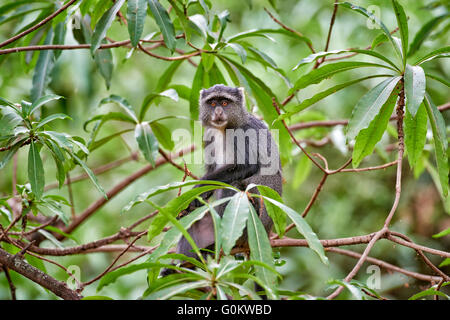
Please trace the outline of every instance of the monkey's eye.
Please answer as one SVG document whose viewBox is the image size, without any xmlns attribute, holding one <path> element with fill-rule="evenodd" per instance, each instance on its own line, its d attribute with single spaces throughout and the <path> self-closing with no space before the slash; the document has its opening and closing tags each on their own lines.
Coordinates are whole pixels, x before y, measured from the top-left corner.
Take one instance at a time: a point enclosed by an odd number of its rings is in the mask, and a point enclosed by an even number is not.
<svg viewBox="0 0 450 320">
<path fill-rule="evenodd" d="M 216 102 L 212 101 L 214 102 L 211 102 L 211 106 L 214 107 L 216 106 Z"/>
<path fill-rule="evenodd" d="M 224 100 L 221 102 L 222 106 L 227 106 L 228 102 L 225 100 Z"/>
</svg>

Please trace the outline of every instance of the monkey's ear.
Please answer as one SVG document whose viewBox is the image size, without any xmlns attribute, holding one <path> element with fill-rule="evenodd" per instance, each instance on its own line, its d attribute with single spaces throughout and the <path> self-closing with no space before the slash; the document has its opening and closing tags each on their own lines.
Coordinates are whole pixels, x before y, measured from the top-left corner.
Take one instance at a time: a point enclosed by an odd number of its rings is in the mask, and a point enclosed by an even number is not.
<svg viewBox="0 0 450 320">
<path fill-rule="evenodd" d="M 245 98 L 245 91 L 244 87 L 238 87 L 238 89 L 240 93 L 242 98 Z"/>
</svg>

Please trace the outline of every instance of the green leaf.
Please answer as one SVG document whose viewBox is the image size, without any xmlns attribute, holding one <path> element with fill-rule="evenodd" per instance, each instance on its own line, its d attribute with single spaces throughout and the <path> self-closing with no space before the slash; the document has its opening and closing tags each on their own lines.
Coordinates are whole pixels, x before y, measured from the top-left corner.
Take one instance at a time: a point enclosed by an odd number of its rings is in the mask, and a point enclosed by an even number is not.
<svg viewBox="0 0 450 320">
<path fill-rule="evenodd" d="M 342 286 L 349 290 L 352 294 L 356 300 L 362 300 L 362 296 L 361 291 L 359 288 L 354 285 L 343 280 L 331 280 L 327 282 L 329 283 L 327 284 L 333 285 L 337 285 Z"/>
<path fill-rule="evenodd" d="M 426 82 L 424 70 L 420 66 L 416 66 L 406 65 L 404 77 L 404 86 L 406 101 L 406 105 L 409 111 L 414 118 L 417 111 L 424 98 L 426 86 Z"/>
<path fill-rule="evenodd" d="M 250 259 L 260 261 L 274 269 L 271 244 L 263 224 L 252 206 L 250 206 L 250 212 L 248 216 L 247 226 L 248 238 L 248 242 L 250 250 Z M 259 266 L 255 266 L 256 275 L 267 287 L 266 291 L 267 295 L 270 299 L 278 299 L 275 286 L 276 286 L 277 274 L 272 272 L 266 268 Z"/>
<path fill-rule="evenodd" d="M 320 58 L 322 58 L 330 55 L 346 53 L 350 53 L 350 52 L 362 54 L 374 57 L 379 59 L 391 65 L 394 69 L 399 70 L 395 63 L 390 60 L 383 55 L 377 52 L 372 50 L 360 49 L 345 49 L 343 50 L 336 50 L 323 52 L 319 52 L 311 54 L 307 57 L 301 60 L 292 70 L 295 70 L 304 65 L 315 61 Z"/>
<path fill-rule="evenodd" d="M 42 160 L 39 154 L 39 151 L 36 146 L 34 141 L 31 139 L 30 146 L 28 156 L 28 176 L 32 190 L 38 200 L 42 197 L 44 190 L 45 185 L 45 181 L 44 170 Z"/>
<path fill-rule="evenodd" d="M 134 119 L 126 114 L 118 112 L 110 112 L 106 114 L 102 114 L 94 116 L 85 122 L 82 129 L 86 130 L 89 123 L 96 121 L 100 121 L 101 123 L 97 129 L 98 130 L 101 125 L 102 125 L 108 121 L 118 121 L 135 124 L 135 119 Z"/>
<path fill-rule="evenodd" d="M 446 129 L 445 122 L 442 115 L 432 101 L 430 97 L 426 94 L 424 102 L 433 133 L 435 147 L 436 161 L 437 164 L 439 177 L 444 197 L 447 197 L 448 193 L 448 175 L 449 173 L 447 152 L 448 142 L 446 135 Z"/>
<path fill-rule="evenodd" d="M 50 76 L 54 66 L 54 54 L 52 50 L 44 50 L 40 52 L 36 64 L 32 80 L 31 99 L 33 103 L 37 101 L 44 93 L 51 79 Z M 54 29 L 50 28 L 44 41 L 44 45 L 48 45 L 52 44 L 53 40 L 53 30 Z"/>
<path fill-rule="evenodd" d="M 312 167 L 312 163 L 306 155 L 302 154 L 298 162 L 295 168 L 295 172 L 293 177 L 292 184 L 293 189 L 297 190 L 300 186 L 307 178 L 308 177 Z"/>
<path fill-rule="evenodd" d="M 135 123 L 139 122 L 137 117 L 133 108 L 128 102 L 125 98 L 115 95 L 110 95 L 109 97 L 105 98 L 100 101 L 100 105 L 110 103 L 116 103 L 133 119 Z"/>
<path fill-rule="evenodd" d="M 122 5 L 124 4 L 125 0 L 116 0 L 112 7 L 105 12 L 100 19 L 96 25 L 92 37 L 91 42 L 91 46 L 90 50 L 92 55 L 97 51 L 106 35 L 107 31 L 110 27 Z"/>
<path fill-rule="evenodd" d="M 376 36 L 372 42 L 371 46 L 372 50 L 374 49 L 381 44 L 389 40 L 385 34 L 384 33 L 380 33 L 377 37 Z"/>
<path fill-rule="evenodd" d="M 38 129 L 50 122 L 55 120 L 58 119 L 62 119 L 60 120 L 67 119 L 71 119 L 68 115 L 59 113 L 55 114 L 53 114 L 45 118 L 38 122 L 36 129 Z"/>
<path fill-rule="evenodd" d="M 279 120 L 285 119 L 290 117 L 294 114 L 304 110 L 310 106 L 323 99 L 347 87 L 360 82 L 366 80 L 379 77 L 391 77 L 390 75 L 383 74 L 379 75 L 373 75 L 353 80 L 343 83 L 337 85 L 316 94 L 312 97 L 304 100 L 299 104 L 294 106 L 290 106 L 286 107 L 286 113 L 282 114 L 278 117 L 278 121 Z"/>
<path fill-rule="evenodd" d="M 274 224 L 275 230 L 281 239 L 282 238 L 286 227 L 286 214 L 278 207 L 269 202 L 265 201 L 264 203 L 267 213 L 272 220 Z M 281 196 L 274 190 L 269 187 L 262 185 L 258 185 L 257 188 L 259 192 L 262 196 L 271 198 L 281 203 L 283 202 Z M 310 163 L 309 158 L 307 163 Z M 257 201 L 259 199 L 254 199 Z"/>
<path fill-rule="evenodd" d="M 108 273 L 100 279 L 100 280 L 99 284 L 97 288 L 97 292 L 98 292 L 104 287 L 112 283 L 113 283 L 120 277 L 131 274 L 140 270 L 143 270 L 151 268 L 160 267 L 164 267 L 165 265 L 160 263 L 146 262 L 138 264 L 134 264 L 127 266 L 123 267 Z"/>
<path fill-rule="evenodd" d="M 407 53 L 409 43 L 408 40 L 409 35 L 407 19 L 406 15 L 402 6 L 396 0 L 392 0 L 392 2 L 397 21 L 397 24 L 399 28 L 401 38 L 402 50 L 403 66 L 406 66 L 406 59 L 408 52 Z"/>
<path fill-rule="evenodd" d="M 301 76 L 297 81 L 294 86 L 290 91 L 291 92 L 305 88 L 310 85 L 319 83 L 325 79 L 329 78 L 338 73 L 358 68 L 367 67 L 379 67 L 391 69 L 390 67 L 384 65 L 373 63 L 367 62 L 347 61 L 324 65 L 318 69 L 314 69 L 306 74 Z"/>
<path fill-rule="evenodd" d="M 26 139 L 27 138 L 24 138 L 15 143 L 10 149 L 1 153 L 0 154 L 0 155 L 3 154 L 3 156 L 0 160 L 0 169 L 3 169 L 12 157 L 18 150 Z"/>
<path fill-rule="evenodd" d="M 200 62 L 195 73 L 192 83 L 191 93 L 189 101 L 189 105 L 190 117 L 193 119 L 198 119 L 199 115 L 199 106 L 200 90 L 204 87 L 203 83 L 204 75 L 204 70 L 202 62 Z"/>
<path fill-rule="evenodd" d="M 189 186 L 196 185 L 200 183 L 205 184 L 217 185 L 220 186 L 230 188 L 233 190 L 237 190 L 237 189 L 225 183 L 219 181 L 207 180 L 190 180 L 188 181 L 171 183 L 166 185 L 160 186 L 153 188 L 146 192 L 139 194 L 122 209 L 122 213 L 129 211 L 133 207 L 138 204 L 143 202 L 152 197 L 165 192 L 184 187 Z"/>
<path fill-rule="evenodd" d="M 148 0 L 149 7 L 153 15 L 156 22 L 160 29 L 164 39 L 166 46 L 173 52 L 176 47 L 176 40 L 174 28 L 171 20 L 168 13 L 165 9 L 159 2 L 158 0 Z"/>
<path fill-rule="evenodd" d="M 444 19 L 450 15 L 450 13 L 446 13 L 444 14 L 433 18 L 422 26 L 416 34 L 409 48 L 408 55 L 409 56 L 411 56 L 418 51 L 421 46 L 431 33 Z"/>
<path fill-rule="evenodd" d="M 355 138 L 361 130 L 367 128 L 371 122 L 379 112 L 382 107 L 386 102 L 395 88 L 401 77 L 397 76 L 385 80 L 373 88 L 360 99 L 353 110 L 352 116 L 349 122 L 347 132 L 347 140 L 351 140 Z"/>
<path fill-rule="evenodd" d="M 407 107 L 404 118 L 405 144 L 408 156 L 409 163 L 412 169 L 415 167 L 417 162 L 420 158 L 426 142 L 427 124 L 427 114 L 424 106 L 422 104 L 418 109 L 416 115 L 412 116 Z"/>
<path fill-rule="evenodd" d="M 449 235 L 450 235 L 450 228 L 448 228 L 438 233 L 433 235 L 432 237 L 434 238 L 438 238 L 443 237 Z"/>
<path fill-rule="evenodd" d="M 436 295 L 444 297 L 448 299 L 450 299 L 450 297 L 444 293 L 440 291 L 436 290 L 433 286 L 433 288 L 428 289 L 420 292 L 412 296 L 407 300 L 417 300 L 424 297 L 429 296 Z"/>
<path fill-rule="evenodd" d="M 150 123 L 151 129 L 152 131 L 158 141 L 158 143 L 164 147 L 164 148 L 172 151 L 175 145 L 174 141 L 172 139 L 172 131 L 167 127 L 158 122 L 152 122 Z"/>
<path fill-rule="evenodd" d="M 415 65 L 419 65 L 425 62 L 438 58 L 442 58 L 449 57 L 450 55 L 450 46 L 446 46 L 433 51 L 418 59 L 414 64 Z"/>
<path fill-rule="evenodd" d="M 247 53 L 246 51 L 240 44 L 236 43 L 229 43 L 225 46 L 227 47 L 231 47 L 240 58 L 243 64 L 245 63 L 247 57 Z"/>
<path fill-rule="evenodd" d="M 150 125 L 146 122 L 142 123 L 138 123 L 135 128 L 135 137 L 138 144 L 139 148 L 147 161 L 151 163 L 154 168 L 155 164 L 155 160 L 158 154 L 158 142 L 151 130 Z"/>
<path fill-rule="evenodd" d="M 143 32 L 145 19 L 147 12 L 147 0 L 128 0 L 127 13 L 128 29 L 132 46 L 136 47 L 138 44 Z"/>
<path fill-rule="evenodd" d="M 373 21 L 378 25 L 379 25 L 384 33 L 390 41 L 392 44 L 399 58 L 403 60 L 402 57 L 401 49 L 398 45 L 394 40 L 390 32 L 381 20 L 380 20 L 372 13 L 368 12 L 365 8 L 346 2 L 344 3 L 340 3 L 344 8 L 355 10 L 355 12 L 359 13 L 365 16 Z"/>
<path fill-rule="evenodd" d="M 114 67 L 113 62 L 112 50 L 110 49 L 100 49 L 102 50 L 97 50 L 94 54 L 94 60 L 98 70 L 99 71 L 101 76 L 104 78 L 107 89 L 109 90 L 111 83 L 112 76 Z M 101 43 L 106 43 L 106 40 L 102 40 Z"/>
<path fill-rule="evenodd" d="M 124 129 L 126 130 L 119 131 L 105 137 L 101 139 L 94 141 L 90 141 L 90 143 L 88 145 L 88 150 L 92 152 L 93 151 L 97 149 L 113 139 L 122 135 L 125 133 L 132 131 L 134 130 L 132 129 Z"/>
<path fill-rule="evenodd" d="M 203 15 L 199 14 L 195 14 L 191 16 L 190 15 L 189 19 L 191 27 L 200 35 L 205 39 L 208 39 L 209 30 L 208 27 L 208 23 L 206 19 Z"/>
<path fill-rule="evenodd" d="M 284 29 L 277 29 L 263 28 L 261 29 L 253 29 L 236 34 L 228 38 L 228 43 L 233 42 L 246 38 L 251 37 L 264 37 L 273 41 L 275 41 L 270 37 L 266 34 L 280 34 L 288 36 L 294 39 L 300 40 L 308 45 L 312 45 L 312 41 L 307 37 L 298 35 Z"/>
<path fill-rule="evenodd" d="M 42 106 L 51 101 L 56 100 L 63 98 L 62 96 L 51 94 L 49 94 L 41 97 L 34 102 L 32 103 L 31 108 L 28 113 L 28 115 L 31 115 L 32 114 Z"/>
<path fill-rule="evenodd" d="M 294 210 L 287 206 L 282 203 L 270 198 L 262 196 L 264 199 L 272 203 L 282 209 L 294 223 L 297 229 L 305 238 L 310 248 L 317 253 L 319 257 L 324 264 L 328 265 L 328 259 L 325 254 L 324 249 L 322 245 L 315 232 L 311 228 L 304 218 L 298 213 Z"/>
<path fill-rule="evenodd" d="M 61 188 L 65 182 L 66 176 L 64 165 L 65 158 L 63 153 L 59 146 L 54 143 L 51 139 L 43 138 L 44 141 L 47 146 L 50 150 L 56 166 L 57 168 L 56 177 L 58 181 L 59 185 L 59 188 Z"/>
<path fill-rule="evenodd" d="M 192 189 L 171 200 L 165 205 L 163 209 L 166 214 L 159 214 L 154 218 L 150 224 L 148 231 L 147 237 L 149 241 L 161 233 L 164 227 L 169 221 L 167 215 L 172 215 L 170 216 L 176 217 L 180 211 L 184 209 L 198 196 L 205 192 L 213 190 L 220 188 L 220 186 L 216 186 L 203 186 Z M 148 198 L 146 201 L 149 202 Z"/>
<path fill-rule="evenodd" d="M 207 287 L 211 284 L 206 280 L 200 280 L 198 281 L 185 283 L 177 285 L 172 286 L 152 293 L 147 297 L 147 299 L 152 300 L 166 300 L 174 296 L 187 292 L 187 291 L 203 287 Z"/>
<path fill-rule="evenodd" d="M 161 92 L 167 89 L 169 84 L 172 80 L 173 76 L 184 60 L 184 59 L 180 60 L 176 60 L 172 62 L 171 63 L 161 76 L 159 76 L 158 82 L 155 89 L 155 92 Z"/>
<path fill-rule="evenodd" d="M 176 102 L 178 102 L 179 96 L 178 98 L 178 93 L 173 89 L 168 89 L 164 91 L 159 93 L 151 93 L 145 97 L 142 103 L 142 104 L 139 115 L 139 119 L 141 122 L 144 118 L 151 104 L 156 98 L 161 97 L 166 97 L 171 99 Z"/>
<path fill-rule="evenodd" d="M 149 256 L 149 261 L 154 261 L 163 255 L 166 254 L 169 249 L 177 244 L 182 236 L 182 232 L 176 227 L 173 227 L 165 233 L 163 238 L 160 243 L 158 248 Z M 210 210 L 206 207 L 200 207 L 191 212 L 189 215 L 183 217 L 179 221 L 185 230 L 187 230 L 197 221 L 204 217 L 204 215 Z M 158 230 L 161 232 L 162 228 Z"/>
<path fill-rule="evenodd" d="M 84 170 L 88 175 L 90 179 L 94 184 L 98 190 L 104 197 L 106 199 L 108 199 L 108 197 L 103 188 L 99 183 L 96 176 L 95 175 L 92 171 L 86 164 L 85 162 L 84 162 L 72 152 L 70 152 L 71 155 L 75 160 Z"/>
<path fill-rule="evenodd" d="M 22 123 L 23 119 L 22 120 L 22 115 L 18 115 L 16 111 L 15 110 L 11 110 L 11 108 L 7 107 L 0 106 L 0 137 L 10 135 L 17 126 Z"/>
<path fill-rule="evenodd" d="M 354 168 L 358 167 L 363 158 L 371 154 L 372 154 L 376 144 L 380 141 L 385 131 L 394 108 L 397 97 L 397 95 L 394 90 L 390 97 L 387 101 L 381 108 L 379 112 L 375 117 L 369 124 L 368 128 L 361 130 L 356 138 L 352 156 L 352 163 Z"/>
<path fill-rule="evenodd" d="M 440 82 L 444 85 L 448 87 L 450 87 L 450 82 L 446 79 L 442 78 L 438 76 L 427 73 L 426 76 L 427 77 L 435 80 Z"/>
<path fill-rule="evenodd" d="M 237 192 L 232 198 L 226 207 L 224 211 L 220 228 L 222 233 L 221 236 L 221 241 L 223 249 L 225 254 L 229 254 L 234 246 L 236 242 L 241 236 L 245 227 L 246 222 L 248 218 L 250 205 L 247 196 L 246 192 Z"/>
</svg>

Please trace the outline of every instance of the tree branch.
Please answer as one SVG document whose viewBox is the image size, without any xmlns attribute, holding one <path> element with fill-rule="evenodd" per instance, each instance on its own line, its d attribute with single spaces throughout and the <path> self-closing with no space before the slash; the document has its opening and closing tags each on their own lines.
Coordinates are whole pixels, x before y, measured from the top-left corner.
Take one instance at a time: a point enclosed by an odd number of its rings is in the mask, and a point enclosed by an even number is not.
<svg viewBox="0 0 450 320">
<path fill-rule="evenodd" d="M 13 255 L 0 248 L 0 264 L 24 276 L 34 282 L 49 290 L 59 297 L 66 300 L 79 300 L 83 297 L 75 291 L 67 287 L 66 283 L 57 280 L 47 274 L 25 262 L 20 256 Z"/>
</svg>

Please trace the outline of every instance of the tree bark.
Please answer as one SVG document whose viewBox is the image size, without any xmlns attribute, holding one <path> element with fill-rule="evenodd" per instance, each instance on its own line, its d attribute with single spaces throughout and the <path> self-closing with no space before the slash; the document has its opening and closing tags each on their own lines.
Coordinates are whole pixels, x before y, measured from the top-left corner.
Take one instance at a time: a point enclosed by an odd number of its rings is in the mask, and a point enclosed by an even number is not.
<svg viewBox="0 0 450 320">
<path fill-rule="evenodd" d="M 34 282 L 49 290 L 59 297 L 66 300 L 79 300 L 83 297 L 75 291 L 70 289 L 65 283 L 57 280 L 47 274 L 36 268 L 27 263 L 21 256 L 11 254 L 0 248 L 0 264 L 24 276 Z"/>
</svg>

